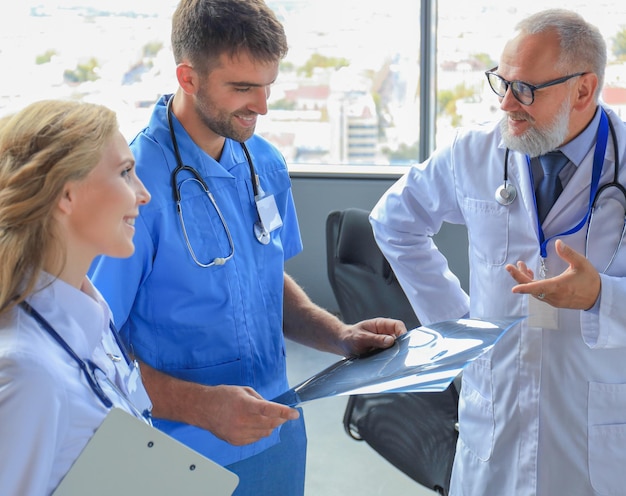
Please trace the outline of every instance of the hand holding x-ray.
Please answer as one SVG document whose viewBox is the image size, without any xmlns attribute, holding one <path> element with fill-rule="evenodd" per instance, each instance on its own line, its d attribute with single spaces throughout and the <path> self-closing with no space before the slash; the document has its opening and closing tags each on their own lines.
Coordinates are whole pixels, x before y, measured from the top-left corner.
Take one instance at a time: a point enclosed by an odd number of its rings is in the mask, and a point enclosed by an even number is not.
<svg viewBox="0 0 626 496">
<path fill-rule="evenodd" d="M 487 320 L 465 319 L 446 321 L 416 328 L 397 338 L 394 345 L 366 356 L 343 359 L 272 400 L 290 406 L 317 399 L 334 396 L 388 392 L 444 391 L 467 364 L 491 348 L 504 334 L 525 317 Z"/>
</svg>

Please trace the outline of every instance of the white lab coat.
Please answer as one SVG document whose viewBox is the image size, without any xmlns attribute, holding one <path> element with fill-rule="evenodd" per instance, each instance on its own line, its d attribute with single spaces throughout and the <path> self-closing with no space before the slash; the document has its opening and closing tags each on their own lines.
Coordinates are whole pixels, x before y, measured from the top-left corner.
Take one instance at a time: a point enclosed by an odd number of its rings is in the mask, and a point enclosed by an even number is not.
<svg viewBox="0 0 626 496">
<path fill-rule="evenodd" d="M 527 321 L 510 332 L 487 354 L 464 370 L 459 412 L 460 432 L 451 486 L 451 495 L 491 496 L 532 495 L 626 495 L 626 278 L 626 250 L 622 248 L 607 275 L 602 275 L 601 303 L 596 311 L 559 310 L 559 330 L 529 327 Z M 377 239 L 423 324 L 464 316 L 470 303 L 472 317 L 483 318 L 528 314 L 529 297 L 510 293 L 515 282 L 506 271 L 504 265 L 522 260 L 539 275 L 540 262 L 536 215 L 530 173 L 524 154 L 510 152 L 509 179 L 517 187 L 518 197 L 509 207 L 498 204 L 493 194 L 503 181 L 504 148 L 497 125 L 485 129 L 459 132 L 452 145 L 434 153 L 425 163 L 415 166 L 384 195 L 372 212 L 372 223 Z M 589 203 L 589 187 L 593 158 L 593 146 L 544 221 L 546 237 L 568 230 L 582 219 Z M 471 303 L 431 238 L 445 222 L 468 226 Z M 617 134 L 622 182 L 626 184 L 626 127 L 614 113 L 607 111 Z M 547 260 L 548 276 L 560 274 L 566 267 L 554 252 L 554 242 L 549 243 Z M 614 149 L 609 136 L 601 185 L 613 179 Z M 584 253 L 586 228 L 562 239 L 575 250 Z M 614 251 L 614 247 L 598 242 L 597 254 L 604 249 Z"/>
</svg>

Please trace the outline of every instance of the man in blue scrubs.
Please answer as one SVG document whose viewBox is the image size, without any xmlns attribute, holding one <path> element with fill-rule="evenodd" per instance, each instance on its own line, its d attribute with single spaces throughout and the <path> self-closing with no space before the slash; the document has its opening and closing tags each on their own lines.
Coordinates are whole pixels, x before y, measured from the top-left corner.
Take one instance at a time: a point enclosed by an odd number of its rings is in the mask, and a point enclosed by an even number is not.
<svg viewBox="0 0 626 496">
<path fill-rule="evenodd" d="M 302 247 L 287 169 L 283 157 L 273 146 L 254 133 L 257 116 L 267 113 L 267 97 L 288 47 L 282 25 L 262 0 L 182 0 L 173 16 L 172 41 L 179 87 L 175 95 L 166 95 L 157 102 L 149 124 L 131 143 L 139 175 L 152 195 L 152 202 L 143 208 L 136 224 L 135 255 L 129 259 L 101 258 L 92 270 L 92 279 L 109 302 L 124 339 L 141 363 L 145 385 L 154 404 L 155 426 L 240 475 L 238 494 L 303 495 L 306 437 L 300 411 L 269 401 L 287 389 L 284 336 L 327 352 L 348 356 L 390 346 L 405 329 L 401 322 L 377 318 L 349 327 L 311 302 L 299 286 L 284 272 L 284 261 L 300 252 Z"/>
</svg>

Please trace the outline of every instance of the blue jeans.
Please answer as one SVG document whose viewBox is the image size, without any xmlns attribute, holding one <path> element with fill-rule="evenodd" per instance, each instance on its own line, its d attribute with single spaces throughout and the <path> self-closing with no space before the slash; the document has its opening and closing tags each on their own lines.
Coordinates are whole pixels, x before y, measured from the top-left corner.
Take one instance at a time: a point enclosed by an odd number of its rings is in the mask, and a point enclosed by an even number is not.
<svg viewBox="0 0 626 496">
<path fill-rule="evenodd" d="M 289 421 L 282 425 L 280 435 L 280 443 L 254 456 L 225 467 L 239 476 L 240 482 L 232 496 L 304 496 L 304 486 L 307 442 L 302 409 L 300 411 L 300 419 Z"/>
</svg>

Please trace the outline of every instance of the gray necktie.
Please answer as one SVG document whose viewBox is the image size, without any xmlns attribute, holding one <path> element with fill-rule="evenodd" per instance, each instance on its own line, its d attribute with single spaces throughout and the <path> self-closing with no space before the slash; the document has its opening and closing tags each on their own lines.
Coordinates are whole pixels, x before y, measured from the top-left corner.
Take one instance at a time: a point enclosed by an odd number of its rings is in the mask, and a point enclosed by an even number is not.
<svg viewBox="0 0 626 496">
<path fill-rule="evenodd" d="M 537 208 L 539 219 L 542 223 L 558 197 L 562 191 L 562 185 L 558 176 L 561 171 L 568 161 L 567 157 L 560 151 L 553 151 L 539 157 L 540 162 L 543 170 L 544 176 L 537 187 L 536 194 Z"/>
</svg>

